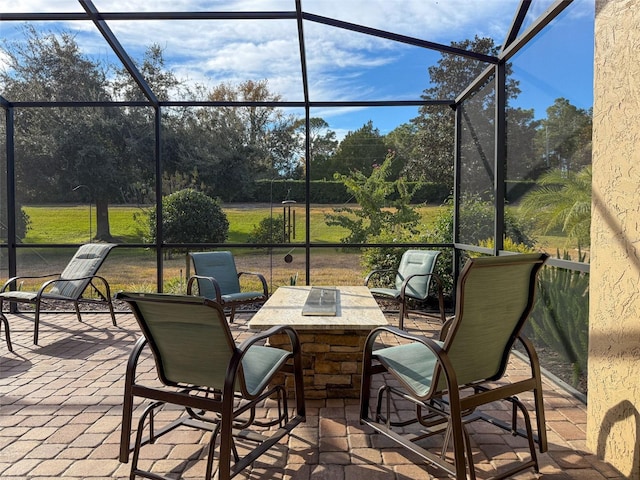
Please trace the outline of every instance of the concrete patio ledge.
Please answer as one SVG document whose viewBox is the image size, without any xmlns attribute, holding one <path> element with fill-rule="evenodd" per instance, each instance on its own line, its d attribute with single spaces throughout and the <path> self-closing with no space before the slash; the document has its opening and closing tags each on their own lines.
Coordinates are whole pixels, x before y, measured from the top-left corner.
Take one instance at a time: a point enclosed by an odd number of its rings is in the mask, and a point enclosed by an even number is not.
<svg viewBox="0 0 640 480">
<path fill-rule="evenodd" d="M 43 314 L 41 322 L 39 347 L 32 344 L 33 324 L 29 316 L 9 315 L 14 353 L 8 352 L 3 339 L 0 345 L 0 476 L 3 480 L 56 479 L 128 479 L 130 466 L 117 461 L 125 364 L 138 332 L 132 314 L 118 314 L 118 327 L 112 325 L 108 314 L 84 314 L 85 323 L 79 323 L 73 314 Z M 276 447 L 237 478 L 360 480 L 449 478 L 430 466 L 417 464 L 413 455 L 358 424 L 358 399 L 307 400 L 307 422 L 295 429 L 287 444 Z M 548 380 L 545 384 L 545 401 L 550 452 L 540 455 L 541 476 L 527 471 L 516 478 L 574 479 L 589 480 L 626 478 L 586 450 L 586 406 Z M 206 451 L 204 433 L 188 430 L 179 430 L 142 450 L 141 464 L 174 478 L 194 479 L 203 477 Z M 526 454 L 524 441 L 479 424 L 471 427 L 479 478 L 492 475 L 503 466 Z M 240 341 L 252 333 L 248 328 L 249 314 L 239 314 L 231 328 Z M 411 330 L 435 327 L 416 315 L 404 324 Z M 138 373 L 144 378 L 154 381 L 155 367 L 149 358 Z M 508 374 L 514 379 L 522 366 L 515 360 Z M 170 418 L 178 412 L 168 408 L 161 416 Z"/>
</svg>

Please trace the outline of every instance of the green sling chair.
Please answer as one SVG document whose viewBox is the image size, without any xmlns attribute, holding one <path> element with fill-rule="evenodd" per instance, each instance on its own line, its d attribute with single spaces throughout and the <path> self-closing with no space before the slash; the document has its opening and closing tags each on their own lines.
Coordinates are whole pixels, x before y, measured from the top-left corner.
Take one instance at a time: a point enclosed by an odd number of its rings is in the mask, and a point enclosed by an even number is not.
<svg viewBox="0 0 640 480">
<path fill-rule="evenodd" d="M 390 287 L 370 287 L 371 294 L 377 299 L 391 301 L 399 305 L 399 328 L 404 329 L 404 320 L 408 313 L 408 303 L 412 301 L 425 302 L 430 292 L 431 280 L 435 281 L 438 293 L 439 314 L 441 322 L 445 323 L 444 303 L 441 279 L 433 272 L 440 252 L 431 250 L 408 250 L 403 253 L 398 270 L 382 269 L 377 269 L 370 272 L 366 277 L 364 283 L 367 287 L 383 274 L 391 272 L 395 274 L 394 286 Z"/>
<path fill-rule="evenodd" d="M 211 431 L 205 478 L 210 480 L 214 472 L 213 464 L 216 444 L 219 435 L 218 464 L 219 480 L 227 480 L 239 473 L 305 420 L 302 361 L 299 340 L 293 328 L 277 326 L 253 336 L 237 347 L 221 307 L 211 300 L 196 296 L 120 292 L 115 297 L 129 304 L 143 333 L 130 355 L 126 372 L 120 450 L 120 462 L 128 464 L 134 400 L 136 397 L 150 400 L 151 404 L 145 409 L 139 420 L 133 452 L 131 479 L 137 475 L 159 479 L 166 477 L 139 469 L 138 461 L 141 448 L 182 425 Z M 151 349 L 160 383 L 136 378 L 136 370 L 145 345 Z M 155 412 L 166 404 L 177 405 L 186 408 L 180 418 L 159 428 L 155 428 Z M 291 343 L 291 351 L 261 345 L 268 337 L 277 333 L 287 333 Z M 284 378 L 276 377 L 278 373 L 292 374 L 295 384 L 295 412 L 290 412 Z M 259 420 L 256 411 L 267 398 L 278 406 L 267 410 L 271 416 Z M 235 447 L 238 441 L 244 441 L 242 449 Z M 148 425 L 148 436 L 144 437 L 145 425 Z M 246 454 L 240 459 L 238 451 Z"/>
<path fill-rule="evenodd" d="M 268 298 L 268 289 L 265 277 L 257 272 L 238 272 L 233 255 L 230 251 L 218 251 L 214 252 L 193 252 L 189 253 L 196 273 L 188 279 L 187 294 L 193 294 L 193 284 L 197 281 L 198 295 L 214 300 L 224 308 L 230 308 L 230 314 L 229 321 L 233 323 L 236 307 L 240 305 L 264 303 Z M 243 289 L 239 279 L 243 277 L 252 276 L 260 282 L 261 290 L 255 290 Z"/>
<path fill-rule="evenodd" d="M 79 322 L 82 322 L 79 306 L 80 303 L 97 303 L 104 304 L 109 310 L 113 325 L 117 326 L 112 303 L 109 284 L 105 278 L 96 274 L 109 253 L 116 245 L 104 243 L 89 243 L 81 246 L 76 252 L 65 268 L 62 273 L 48 274 L 36 276 L 19 276 L 8 279 L 0 290 L 0 318 L 5 325 L 8 333 L 8 322 L 3 310 L 4 303 L 27 303 L 35 306 L 34 329 L 34 344 L 38 344 L 40 312 L 43 301 L 57 301 L 72 302 Z M 49 278 L 55 277 L 43 283 L 37 291 L 14 290 L 19 286 L 20 281 Z M 95 296 L 89 297 L 83 296 L 90 286 Z"/>
<path fill-rule="evenodd" d="M 439 467 L 459 480 L 466 479 L 467 467 L 471 478 L 476 478 L 469 436 L 465 425 L 474 420 L 484 420 L 528 439 L 530 458 L 496 477 L 505 478 L 530 467 L 539 470 L 534 443 L 535 439 L 527 409 L 515 395 L 533 391 L 540 453 L 546 451 L 547 447 L 540 369 L 536 353 L 531 342 L 520 334 L 533 306 L 537 273 L 547 258 L 547 254 L 524 254 L 470 259 L 461 272 L 457 286 L 455 315 L 442 328 L 439 340 L 413 335 L 394 327 L 381 327 L 371 332 L 366 343 L 364 353 L 360 416 L 361 422 L 406 447 L 433 465 Z M 512 348 L 518 340 L 522 345 L 532 373 L 525 378 L 516 378 L 511 382 L 495 384 L 505 373 Z M 495 401 L 506 401 L 512 406 L 512 423 L 506 425 L 478 408 Z M 397 416 L 408 411 L 393 411 L 391 398 L 404 398 L 415 406 L 415 415 L 408 419 Z M 442 456 L 419 444 L 422 439 L 444 433 Z M 383 384 L 378 391 L 375 413 L 370 412 L 372 377 L 380 375 Z M 384 335 L 391 335 L 395 346 L 376 349 L 376 342 Z M 454 463 L 443 458 L 449 439 L 453 440 Z M 524 417 L 525 432 L 517 428 L 517 411 Z"/>
</svg>

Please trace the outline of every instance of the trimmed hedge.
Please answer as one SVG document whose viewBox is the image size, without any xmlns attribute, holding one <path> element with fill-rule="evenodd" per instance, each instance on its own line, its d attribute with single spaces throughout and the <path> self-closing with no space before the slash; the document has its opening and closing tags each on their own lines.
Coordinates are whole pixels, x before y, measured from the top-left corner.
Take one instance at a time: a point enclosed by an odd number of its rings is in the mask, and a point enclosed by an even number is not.
<svg viewBox="0 0 640 480">
<path fill-rule="evenodd" d="M 255 182 L 253 192 L 253 198 L 245 200 L 263 203 L 278 203 L 284 200 L 294 200 L 300 203 L 305 203 L 305 180 L 264 180 Z M 338 204 L 354 202 L 341 182 L 319 180 L 310 182 L 309 202 L 317 204 Z M 442 204 L 451 193 L 450 188 L 442 184 L 425 183 L 420 186 L 413 198 L 413 203 Z"/>
</svg>

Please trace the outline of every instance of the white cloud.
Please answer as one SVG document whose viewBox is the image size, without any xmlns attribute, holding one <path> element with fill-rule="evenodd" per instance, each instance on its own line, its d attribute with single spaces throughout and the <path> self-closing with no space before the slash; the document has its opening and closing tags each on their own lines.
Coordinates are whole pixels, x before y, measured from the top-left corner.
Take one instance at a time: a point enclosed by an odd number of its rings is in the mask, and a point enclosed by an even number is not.
<svg viewBox="0 0 640 480">
<path fill-rule="evenodd" d="M 164 48 L 167 65 L 182 78 L 205 84 L 267 79 L 271 88 L 287 100 L 302 100 L 300 58 L 296 20 L 193 21 L 110 21 L 109 25 L 129 54 L 139 61 L 146 46 L 156 43 Z M 520 0 L 302 0 L 302 8 L 306 12 L 443 44 L 478 36 L 492 36 L 499 45 L 503 40 Z M 376 74 L 383 68 L 390 68 L 410 47 L 374 37 L 310 22 L 304 22 L 305 45 L 311 89 L 316 97 L 325 100 L 376 98 Z M 149 11 L 295 11 L 295 0 L 238 0 L 234 1 L 172 0 L 155 0 L 151 2 L 132 2 L 128 0 L 94 0 L 95 7 L 106 12 Z M 0 8 L 6 11 L 46 12 L 59 11 L 83 11 L 75 0 L 22 0 Z M 77 38 L 85 50 L 102 57 L 109 54 L 108 47 L 90 22 L 68 22 L 64 27 L 83 33 Z M 578 3 L 593 3 L 593 0 L 577 0 Z"/>
</svg>

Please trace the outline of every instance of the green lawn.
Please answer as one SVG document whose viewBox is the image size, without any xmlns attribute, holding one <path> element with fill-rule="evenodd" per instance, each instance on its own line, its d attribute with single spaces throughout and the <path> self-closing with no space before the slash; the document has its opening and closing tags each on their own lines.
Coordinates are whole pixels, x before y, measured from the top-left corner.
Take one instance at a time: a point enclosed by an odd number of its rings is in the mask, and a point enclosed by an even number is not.
<svg viewBox="0 0 640 480">
<path fill-rule="evenodd" d="M 23 242 L 28 248 L 21 249 L 18 261 L 21 276 L 61 271 L 73 252 L 73 248 L 55 249 L 38 249 L 37 244 L 72 244 L 88 242 L 89 236 L 89 214 L 88 206 L 23 206 L 30 218 L 31 228 Z M 303 249 L 284 247 L 268 251 L 261 249 L 237 249 L 238 270 L 265 272 L 271 287 L 289 284 L 290 278 L 298 273 L 298 282 L 304 285 L 306 265 Z M 125 289 L 156 291 L 156 258 L 153 250 L 141 249 L 116 249 L 100 271 L 108 278 L 114 290 Z M 316 248 L 311 250 L 311 279 L 314 284 L 360 284 L 366 273 L 360 263 L 360 251 L 347 252 L 340 248 Z M 282 206 L 276 205 L 272 211 L 267 204 L 231 204 L 222 206 L 230 223 L 228 242 L 245 243 L 254 227 L 264 218 L 282 213 Z M 109 213 L 111 233 L 119 243 L 144 243 L 145 229 L 145 209 L 133 206 L 110 206 Z M 311 241 L 315 243 L 338 243 L 348 232 L 338 227 L 329 227 L 324 223 L 325 214 L 332 211 L 332 206 L 313 206 L 310 211 Z M 165 291 L 184 291 L 187 272 L 184 254 L 175 254 L 164 261 Z M 304 242 L 306 233 L 305 210 L 304 205 L 296 205 L 296 242 Z M 562 253 L 566 238 L 546 236 L 539 239 L 539 247 L 554 255 L 558 245 Z M 428 225 L 441 207 L 427 206 L 418 208 L 424 225 Z M 290 251 L 293 255 L 293 263 L 285 263 L 284 258 Z M 92 210 L 92 233 L 95 233 L 95 206 Z"/>
<path fill-rule="evenodd" d="M 30 218 L 30 229 L 23 243 L 83 243 L 89 240 L 89 210 L 87 204 L 78 206 L 23 206 L 24 210 Z M 279 205 L 275 206 L 272 212 L 268 206 L 237 205 L 232 204 L 223 206 L 230 224 L 228 241 L 232 243 L 245 243 L 254 227 L 265 217 L 281 215 L 283 211 Z M 145 219 L 145 209 L 133 206 L 109 206 L 110 231 L 116 240 L 122 243 L 143 243 L 147 225 Z M 311 242 L 337 243 L 349 232 L 339 227 L 330 227 L 326 225 L 324 215 L 332 210 L 331 206 L 313 206 L 310 211 Z M 295 207 L 295 241 L 300 242 L 305 240 L 306 232 L 305 209 L 303 205 Z M 440 207 L 418 207 L 426 224 L 430 220 Z M 96 229 L 95 206 L 91 213 L 91 233 L 95 235 Z"/>
<path fill-rule="evenodd" d="M 24 206 L 23 208 L 30 220 L 30 228 L 23 243 L 83 243 L 89 241 L 89 210 L 87 205 L 79 206 Z M 109 221 L 112 235 L 122 242 L 137 243 L 142 242 L 143 233 L 142 229 L 143 225 L 134 216 L 142 214 L 142 209 L 135 207 L 110 206 L 109 211 Z M 94 236 L 96 232 L 96 212 L 94 207 L 91 212 L 91 232 Z"/>
</svg>

